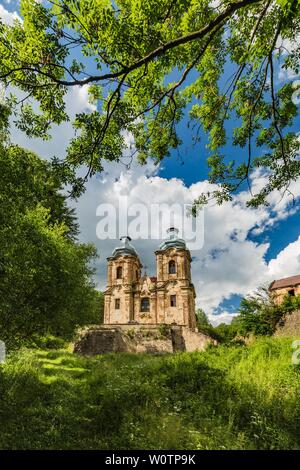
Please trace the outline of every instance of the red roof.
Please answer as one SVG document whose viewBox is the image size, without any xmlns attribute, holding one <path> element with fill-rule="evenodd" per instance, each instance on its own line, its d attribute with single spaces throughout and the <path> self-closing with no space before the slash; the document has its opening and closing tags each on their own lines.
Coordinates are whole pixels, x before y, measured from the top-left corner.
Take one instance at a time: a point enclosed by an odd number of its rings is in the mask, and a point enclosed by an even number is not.
<svg viewBox="0 0 300 470">
<path fill-rule="evenodd" d="M 272 290 L 273 290 L 286 287 L 292 287 L 297 285 L 300 284 L 300 275 L 295 275 L 297 276 L 293 276 L 277 280 L 274 280 L 271 284 L 269 289 Z"/>
<path fill-rule="evenodd" d="M 157 281 L 157 277 L 150 277 L 150 278 L 152 282 L 156 282 Z"/>
</svg>

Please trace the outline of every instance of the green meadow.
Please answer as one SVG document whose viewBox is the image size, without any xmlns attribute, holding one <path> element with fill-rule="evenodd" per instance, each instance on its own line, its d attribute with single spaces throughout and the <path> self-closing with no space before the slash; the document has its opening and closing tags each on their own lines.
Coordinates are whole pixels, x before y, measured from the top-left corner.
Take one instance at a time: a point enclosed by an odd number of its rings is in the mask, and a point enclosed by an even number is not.
<svg viewBox="0 0 300 470">
<path fill-rule="evenodd" d="M 73 355 L 69 346 L 59 349 L 22 349 L 9 355 L 5 363 L 0 366 L 0 449 L 7 449 L 300 449 L 300 365 L 292 364 L 292 338 L 264 338 L 254 340 L 250 345 L 221 346 L 201 352 L 157 356 L 133 354 L 111 354 L 89 358 Z"/>
</svg>

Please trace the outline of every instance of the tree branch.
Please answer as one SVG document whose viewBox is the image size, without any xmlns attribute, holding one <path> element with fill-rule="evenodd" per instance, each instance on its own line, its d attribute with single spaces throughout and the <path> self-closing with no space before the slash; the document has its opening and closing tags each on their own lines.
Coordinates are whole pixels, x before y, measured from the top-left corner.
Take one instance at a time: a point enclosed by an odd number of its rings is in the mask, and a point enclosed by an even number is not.
<svg viewBox="0 0 300 470">
<path fill-rule="evenodd" d="M 83 85 L 91 83 L 119 77 L 129 73 L 134 70 L 135 70 L 148 63 L 172 49 L 190 42 L 201 39 L 214 30 L 214 28 L 221 24 L 237 11 L 252 4 L 260 3 L 264 0 L 242 0 L 235 3 L 229 4 L 228 7 L 205 26 L 199 30 L 187 34 L 187 35 L 171 40 L 155 49 L 136 62 L 128 66 L 122 67 L 121 70 L 115 72 L 111 72 L 101 75 L 94 75 L 81 80 L 80 79 L 71 81 L 58 79 L 51 74 L 43 72 L 42 71 L 28 68 L 28 70 L 41 74 L 49 78 L 56 83 L 60 85 L 66 86 Z M 16 71 L 22 70 L 22 69 L 26 70 L 26 67 L 22 67 L 13 70 L 0 77 L 0 79 L 5 78 Z"/>
</svg>

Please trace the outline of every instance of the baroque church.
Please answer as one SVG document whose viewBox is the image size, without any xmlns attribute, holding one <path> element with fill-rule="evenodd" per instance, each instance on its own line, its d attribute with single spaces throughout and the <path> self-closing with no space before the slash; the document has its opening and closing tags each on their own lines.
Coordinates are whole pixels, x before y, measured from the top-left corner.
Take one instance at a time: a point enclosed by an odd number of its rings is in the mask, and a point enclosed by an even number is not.
<svg viewBox="0 0 300 470">
<path fill-rule="evenodd" d="M 74 352 L 85 355 L 94 355 L 113 352 L 156 353 L 170 353 L 180 351 L 190 351 L 203 350 L 209 344 L 216 344 L 215 340 L 203 332 L 199 332 L 196 326 L 195 305 L 195 290 L 191 280 L 191 256 L 184 240 L 178 236 L 178 230 L 173 227 L 168 230 L 168 238 L 161 243 L 155 252 L 156 260 L 156 276 L 149 276 L 142 272 L 142 265 L 137 252 L 131 243 L 131 239 L 127 236 L 121 238 L 122 245 L 116 248 L 108 259 L 107 289 L 104 293 L 104 322 L 98 325 L 92 325 L 80 331 L 74 346 Z"/>
<path fill-rule="evenodd" d="M 156 259 L 156 276 L 149 277 L 146 273 L 142 274 L 142 265 L 137 252 L 131 243 L 131 239 L 127 236 L 121 238 L 122 246 L 116 248 L 108 259 L 108 277 L 107 288 L 105 292 L 104 315 L 104 324 L 108 325 L 127 324 L 140 324 L 153 325 L 157 324 L 178 325 L 188 327 L 192 329 L 196 329 L 195 306 L 195 290 L 191 280 L 191 256 L 184 240 L 178 237 L 178 230 L 172 226 L 168 231 L 168 238 L 162 242 L 155 253 Z"/>
</svg>

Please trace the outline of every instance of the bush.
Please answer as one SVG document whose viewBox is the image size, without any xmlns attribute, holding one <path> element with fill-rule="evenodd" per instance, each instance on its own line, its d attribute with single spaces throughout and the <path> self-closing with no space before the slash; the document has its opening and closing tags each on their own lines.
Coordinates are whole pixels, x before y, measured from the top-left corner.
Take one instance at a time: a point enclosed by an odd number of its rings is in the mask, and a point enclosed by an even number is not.
<svg viewBox="0 0 300 470">
<path fill-rule="evenodd" d="M 274 302 L 267 287 L 260 287 L 256 292 L 242 299 L 239 311 L 239 315 L 236 320 L 236 324 L 238 327 L 238 331 L 241 335 L 246 336 L 252 333 L 257 336 L 262 335 L 272 335 L 275 331 L 277 325 L 286 311 L 284 304 L 278 305 Z"/>
</svg>

